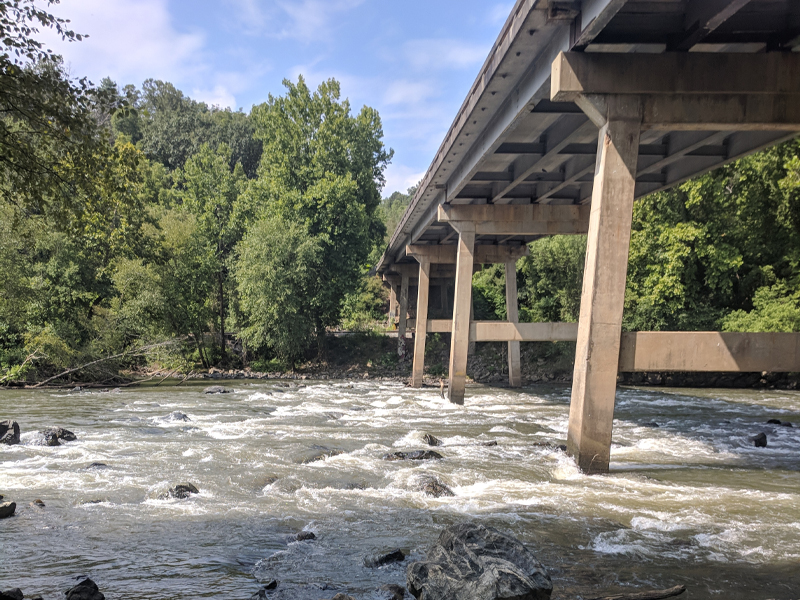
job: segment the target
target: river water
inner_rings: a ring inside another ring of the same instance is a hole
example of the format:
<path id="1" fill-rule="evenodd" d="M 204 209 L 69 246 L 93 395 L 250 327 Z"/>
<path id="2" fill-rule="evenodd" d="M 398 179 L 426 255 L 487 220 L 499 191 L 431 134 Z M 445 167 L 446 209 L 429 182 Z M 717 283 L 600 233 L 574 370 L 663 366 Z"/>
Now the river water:
<path id="1" fill-rule="evenodd" d="M 382 583 L 404 583 L 407 562 L 422 557 L 443 526 L 470 518 L 508 532 L 525 542 L 549 570 L 554 582 L 554 599 L 582 598 L 686 584 L 689 599 L 800 598 L 800 393 L 769 391 L 622 389 L 618 394 L 610 475 L 585 477 L 556 445 L 565 441 L 570 388 L 539 386 L 517 391 L 484 387 L 468 388 L 465 407 L 449 405 L 435 389 L 413 390 L 396 383 L 371 381 L 282 383 L 236 381 L 231 394 L 205 395 L 201 386 L 157 387 L 108 392 L 0 391 L 0 417 L 18 420 L 23 432 L 20 446 L 0 446 L 0 494 L 18 503 L 17 516 L 0 521 L 0 589 L 15 587 L 55 600 L 81 576 L 91 576 L 109 599 L 247 598 L 272 578 L 281 582 L 271 597 L 316 600 L 344 592 L 369 600 Z M 424 449 L 425 432 L 441 438 L 443 461 L 382 461 L 387 452 Z M 57 425 L 76 432 L 79 440 L 56 447 L 36 446 L 37 430 Z M 364 557 L 397 548 L 411 555 L 404 564 L 375 569 L 364 566 Z M 436 476 L 453 490 L 454 497 L 431 498 L 417 489 L 426 476 Z M 173 485 L 189 482 L 201 492 L 185 500 L 160 498 Z M 755 448 L 748 437 L 766 431 L 768 448 Z M 314 541 L 292 541 L 303 529 L 317 534 Z M 771 418 L 794 422 L 794 428 L 764 424 Z M 343 452 L 323 460 L 306 461 L 331 449 Z M 169 416 L 179 410 L 189 421 Z M 40 498 L 46 508 L 29 506 Z"/>

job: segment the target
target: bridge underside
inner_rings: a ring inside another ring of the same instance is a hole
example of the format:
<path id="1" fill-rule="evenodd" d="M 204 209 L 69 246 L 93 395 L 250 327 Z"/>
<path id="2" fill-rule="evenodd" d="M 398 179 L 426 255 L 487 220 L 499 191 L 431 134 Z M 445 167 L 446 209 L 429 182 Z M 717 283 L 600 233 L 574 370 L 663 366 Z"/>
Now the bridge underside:
<path id="1" fill-rule="evenodd" d="M 449 399 L 457 404 L 464 401 L 467 358 L 471 341 L 508 341 L 510 385 L 520 385 L 519 341 L 574 339 L 577 343 L 567 448 L 586 472 L 608 470 L 617 373 L 621 370 L 745 370 L 800 371 L 799 337 L 793 334 L 622 334 L 621 327 L 633 203 L 637 197 L 668 188 L 704 172 L 798 135 L 800 124 L 800 3 L 775 0 L 706 0 L 702 1 L 588 0 L 576 2 L 519 1 L 377 268 L 393 285 L 393 297 L 399 297 L 401 345 L 405 348 L 410 283 L 417 278 L 413 385 L 421 386 L 426 331 L 451 331 Z M 518 324 L 515 263 L 533 239 L 558 233 L 589 236 L 579 324 Z M 472 320 L 471 280 L 476 264 L 503 263 L 506 267 L 508 323 L 483 323 Z M 453 279 L 452 317 L 446 324 L 428 320 L 430 280 Z"/>

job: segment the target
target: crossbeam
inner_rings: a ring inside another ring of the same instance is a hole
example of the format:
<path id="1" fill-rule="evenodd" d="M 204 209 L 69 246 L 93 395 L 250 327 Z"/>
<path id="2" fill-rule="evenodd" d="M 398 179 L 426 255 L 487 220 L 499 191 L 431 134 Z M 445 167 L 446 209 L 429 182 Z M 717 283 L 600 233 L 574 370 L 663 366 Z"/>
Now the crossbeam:
<path id="1" fill-rule="evenodd" d="M 514 246 L 506 245 L 481 245 L 475 247 L 475 264 L 489 264 L 504 263 L 517 260 L 529 254 L 529 249 L 527 245 Z M 406 249 L 406 254 L 420 261 L 425 260 L 433 264 L 456 264 L 457 254 L 455 245 L 446 246 L 438 245 L 408 245 Z"/>
<path id="2" fill-rule="evenodd" d="M 507 342 L 511 341 L 526 342 L 537 342 L 576 341 L 578 324 L 563 322 L 537 323 L 517 323 L 501 321 L 471 321 L 469 341 L 474 342 Z M 428 319 L 426 329 L 428 333 L 450 333 L 452 328 L 452 320 L 446 319 Z M 409 319 L 409 328 L 416 329 L 416 320 Z"/>
<path id="3" fill-rule="evenodd" d="M 473 223 L 477 235 L 537 235 L 584 234 L 588 232 L 590 206 L 564 205 L 559 206 L 541 205 L 440 205 L 438 215 L 438 221 L 450 223 L 455 229 L 459 229 L 459 223 Z"/>
<path id="4" fill-rule="evenodd" d="M 636 332 L 622 334 L 621 340 L 619 372 L 660 371 L 698 372 L 800 372 L 800 333 L 663 332 Z"/>
<path id="5" fill-rule="evenodd" d="M 589 53 L 561 52 L 552 65 L 551 100 L 575 102 L 579 95 L 624 95 L 631 94 L 679 96 L 686 95 L 800 95 L 800 56 L 796 53 L 769 53 L 747 54 L 725 53 L 677 53 L 643 54 Z"/>

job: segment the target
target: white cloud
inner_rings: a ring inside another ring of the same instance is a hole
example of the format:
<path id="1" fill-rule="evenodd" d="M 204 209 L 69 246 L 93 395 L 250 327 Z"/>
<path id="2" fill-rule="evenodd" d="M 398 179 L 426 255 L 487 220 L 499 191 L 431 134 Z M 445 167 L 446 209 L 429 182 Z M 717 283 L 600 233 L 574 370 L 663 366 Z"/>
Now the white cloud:
<path id="1" fill-rule="evenodd" d="M 221 85 L 216 85 L 212 90 L 194 88 L 190 96 L 194 99 L 203 102 L 211 106 L 218 106 L 222 108 L 228 107 L 234 110 L 237 109 L 235 96 L 225 87 Z"/>
<path id="2" fill-rule="evenodd" d="M 383 191 L 383 196 L 388 196 L 397 191 L 404 193 L 411 187 L 419 183 L 425 174 L 425 171 L 419 172 L 412 168 L 404 165 L 390 164 L 385 173 L 386 181 L 386 185 Z"/>
<path id="3" fill-rule="evenodd" d="M 201 33 L 184 33 L 174 28 L 166 0 L 82 0 L 54 8 L 54 12 L 66 12 L 71 20 L 70 26 L 77 32 L 90 35 L 85 41 L 68 44 L 63 42 L 51 31 L 43 31 L 42 37 L 54 51 L 62 53 L 73 74 L 86 75 L 97 82 L 101 77 L 109 76 L 121 84 L 132 83 L 139 84 L 148 77 L 174 81 L 203 69 L 200 55 L 205 44 L 205 36 Z"/>
<path id="4" fill-rule="evenodd" d="M 260 2 L 256 0 L 228 0 L 235 8 L 237 20 L 247 33 L 253 35 L 257 34 L 279 39 L 293 39 L 306 43 L 332 40 L 333 24 L 336 14 L 353 9 L 364 3 L 365 0 L 274 0 L 267 2 Z"/>
<path id="5" fill-rule="evenodd" d="M 482 44 L 475 44 L 453 39 L 422 39 L 406 42 L 404 46 L 404 54 L 412 67 L 419 70 L 470 69 L 481 65 L 488 54 L 490 47 Z"/>
<path id="6" fill-rule="evenodd" d="M 422 81 L 400 80 L 391 83 L 386 89 L 383 99 L 384 103 L 389 105 L 402 104 L 418 104 L 438 95 L 439 95 L 441 90 L 431 81 Z"/>

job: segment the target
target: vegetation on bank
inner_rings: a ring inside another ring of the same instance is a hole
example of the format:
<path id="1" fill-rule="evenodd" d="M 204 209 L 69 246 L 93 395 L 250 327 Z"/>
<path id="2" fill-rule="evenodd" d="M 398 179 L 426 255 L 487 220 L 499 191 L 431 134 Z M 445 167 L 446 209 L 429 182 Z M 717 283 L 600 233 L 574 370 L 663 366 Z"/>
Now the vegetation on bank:
<path id="1" fill-rule="evenodd" d="M 329 356 L 326 333 L 339 328 L 368 332 L 379 327 L 386 310 L 386 290 L 378 279 L 368 276 L 416 189 L 381 198 L 385 170 L 393 154 L 384 145 L 380 116 L 368 106 L 354 113 L 334 79 L 311 91 L 302 77 L 246 114 L 193 101 L 167 82 L 147 80 L 139 88 L 103 79 L 99 86 L 69 78 L 59 58 L 36 41 L 36 27 L 52 27 L 78 44 L 81 36 L 28 0 L 0 0 L 0 290 L 0 384 L 46 379 L 64 372 L 67 379 L 113 381 L 121 371 L 152 365 L 179 371 L 251 365 L 257 370 L 274 370 Z M 794 140 L 635 203 L 624 326 L 631 330 L 800 331 L 800 143 Z M 579 313 L 585 237 L 558 236 L 532 242 L 530 255 L 517 263 L 522 321 L 575 321 Z M 473 278 L 477 318 L 505 319 L 503 266 L 488 266 Z M 431 361 L 431 375 L 441 375 L 442 360 Z M 381 342 L 375 361 L 388 361 Z M 436 337 L 429 347 L 443 346 Z"/>

